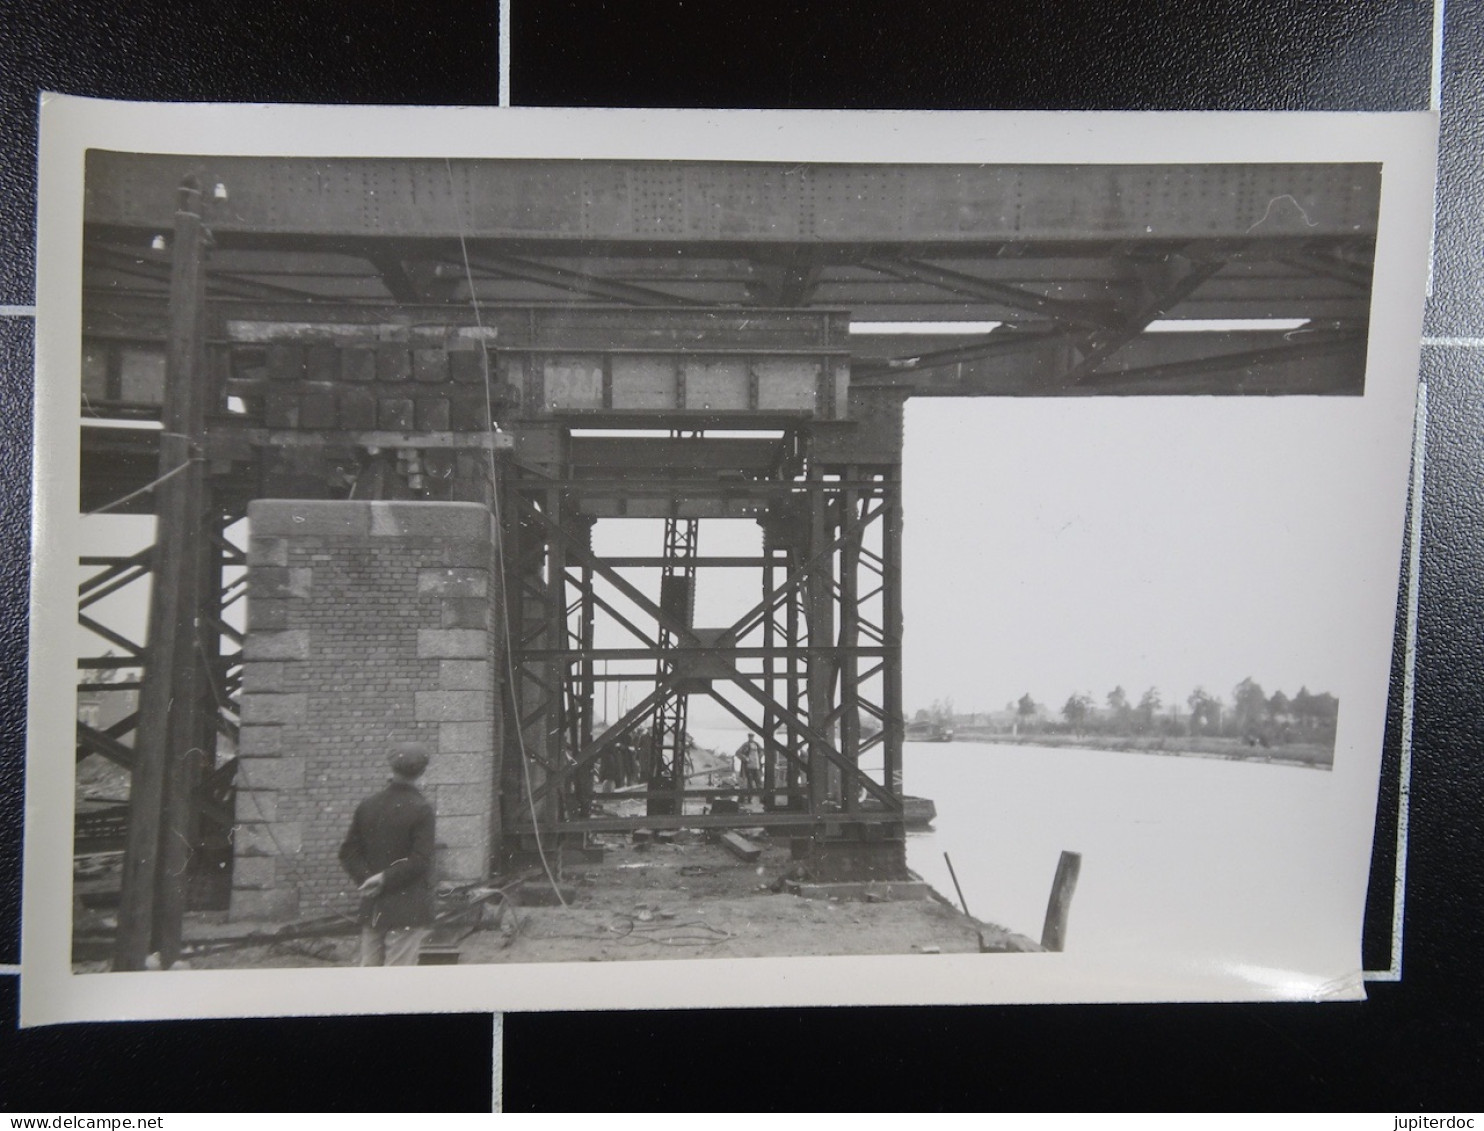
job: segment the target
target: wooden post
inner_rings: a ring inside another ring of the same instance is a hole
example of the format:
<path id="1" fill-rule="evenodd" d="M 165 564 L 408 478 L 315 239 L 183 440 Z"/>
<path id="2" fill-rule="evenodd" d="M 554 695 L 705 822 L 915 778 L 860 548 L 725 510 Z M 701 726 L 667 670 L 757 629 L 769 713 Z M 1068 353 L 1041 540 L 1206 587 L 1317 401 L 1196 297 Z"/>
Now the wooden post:
<path id="1" fill-rule="evenodd" d="M 155 490 L 155 556 L 139 728 L 131 777 L 129 829 L 126 842 L 114 960 L 115 970 L 142 970 L 151 951 L 160 950 L 166 966 L 178 955 L 185 880 L 183 842 L 190 801 L 189 750 L 199 741 L 200 657 L 195 644 L 201 592 L 201 557 L 205 543 L 203 466 L 197 449 L 204 429 L 204 263 L 205 231 L 200 214 L 201 192 L 193 177 L 181 185 L 174 229 L 159 471 L 163 478 Z M 171 802 L 167 816 L 167 777 Z"/>
<path id="2" fill-rule="evenodd" d="M 1081 857 L 1079 853 L 1063 851 L 1060 856 L 1053 883 L 1044 925 L 1041 944 L 1045 951 L 1060 952 L 1064 950 L 1067 919 L 1080 871 Z"/>

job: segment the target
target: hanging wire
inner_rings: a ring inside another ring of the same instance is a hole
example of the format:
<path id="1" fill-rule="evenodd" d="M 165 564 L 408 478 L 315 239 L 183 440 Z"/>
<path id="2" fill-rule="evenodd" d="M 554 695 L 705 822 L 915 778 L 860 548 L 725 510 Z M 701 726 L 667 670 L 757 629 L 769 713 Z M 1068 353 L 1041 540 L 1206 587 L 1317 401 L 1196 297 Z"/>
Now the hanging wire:
<path id="1" fill-rule="evenodd" d="M 485 331 L 470 262 L 465 231 L 450 159 L 444 157 L 471 305 L 479 332 L 479 347 L 483 370 L 487 437 L 486 454 L 493 507 L 495 537 L 499 539 L 503 526 L 494 448 L 496 434 L 494 425 L 491 391 L 492 378 Z M 541 840 L 540 823 L 535 810 L 529 759 L 517 710 L 515 731 L 525 786 L 525 792 L 539 858 L 548 881 L 560 904 L 565 909 L 568 905 L 553 874 Z M 502 626 L 507 683 L 512 695 L 518 695 L 519 688 L 509 643 L 511 636 L 507 596 L 508 591 L 503 558 L 503 547 L 497 542 L 494 555 L 498 574 L 500 599 L 498 603 Z"/>
<path id="2" fill-rule="evenodd" d="M 158 477 L 149 483 L 101 507 L 83 513 L 83 517 L 89 517 L 109 512 L 122 505 L 142 495 L 152 491 L 157 487 L 187 469 L 191 464 L 202 462 L 200 458 L 193 456 L 174 468 Z"/>

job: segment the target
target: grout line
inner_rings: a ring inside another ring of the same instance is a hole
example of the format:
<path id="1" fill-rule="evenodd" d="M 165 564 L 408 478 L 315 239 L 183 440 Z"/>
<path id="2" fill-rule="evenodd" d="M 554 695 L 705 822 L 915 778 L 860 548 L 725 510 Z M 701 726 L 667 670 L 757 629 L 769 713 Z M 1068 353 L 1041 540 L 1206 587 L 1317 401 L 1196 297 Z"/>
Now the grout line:
<path id="1" fill-rule="evenodd" d="M 21 967 L 16 964 L 0 964 L 0 976 L 19 976 L 21 972 Z"/>
<path id="2" fill-rule="evenodd" d="M 497 1012 L 492 1015 L 493 1034 L 492 1055 L 492 1076 L 491 1109 L 492 1114 L 503 1114 L 503 1053 L 504 1049 L 503 1026 L 503 1013 Z"/>
<path id="3" fill-rule="evenodd" d="M 1419 578 L 1427 425 L 1427 384 L 1421 381 L 1418 388 L 1416 421 L 1414 433 L 1406 603 L 1406 621 L 1396 842 L 1396 858 L 1393 903 L 1391 960 L 1388 970 L 1362 972 L 1366 981 L 1401 981 L 1408 844 L 1413 732 L 1414 722 L 1417 622 L 1420 582 Z"/>
<path id="4" fill-rule="evenodd" d="M 511 0 L 500 0 L 499 15 L 499 107 L 511 107 L 510 81 L 511 45 L 510 28 Z"/>
<path id="5" fill-rule="evenodd" d="M 1425 347 L 1480 348 L 1484 348 L 1484 337 L 1423 337 L 1420 344 Z"/>
<path id="6" fill-rule="evenodd" d="M 36 313 L 36 307 L 32 305 L 0 305 L 0 317 L 13 318 L 34 318 Z"/>

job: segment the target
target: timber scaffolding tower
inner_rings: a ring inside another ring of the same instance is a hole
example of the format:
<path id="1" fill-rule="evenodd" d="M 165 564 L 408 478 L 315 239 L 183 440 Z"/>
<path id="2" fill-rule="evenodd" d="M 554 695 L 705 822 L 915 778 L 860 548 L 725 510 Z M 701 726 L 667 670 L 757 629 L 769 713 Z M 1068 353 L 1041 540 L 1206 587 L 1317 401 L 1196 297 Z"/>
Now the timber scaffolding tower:
<path id="1" fill-rule="evenodd" d="M 1380 168 L 1367 165 L 1124 166 L 893 166 L 594 161 L 466 161 L 148 156 L 89 152 L 83 302 L 81 510 L 158 516 L 154 546 L 133 555 L 85 557 L 79 619 L 111 652 L 79 659 L 83 688 L 138 691 L 138 710 L 105 727 L 78 722 L 77 758 L 97 753 L 129 769 L 133 786 L 115 967 L 138 970 L 151 950 L 175 957 L 193 872 L 223 853 L 232 825 L 245 634 L 230 610 L 244 595 L 246 553 L 233 536 L 253 500 L 424 499 L 479 504 L 494 517 L 498 582 L 490 594 L 497 713 L 486 758 L 494 785 L 485 871 L 537 846 L 633 828 L 775 826 L 845 872 L 902 867 L 901 473 L 904 401 L 916 396 L 1359 395 L 1363 390 Z M 712 795 L 685 782 L 686 700 L 705 694 L 764 741 L 763 814 L 700 812 Z M 648 738 L 643 817 L 604 816 L 593 772 L 613 744 Z M 755 603 L 728 624 L 694 624 L 697 580 L 721 573 L 754 578 Z M 593 524 L 622 517 L 664 521 L 664 552 L 639 558 L 602 554 Z M 758 553 L 723 557 L 698 552 L 697 526 L 740 518 L 762 527 Z M 103 624 L 100 601 L 146 581 L 152 594 L 146 639 Z M 648 683 L 650 692 L 599 733 L 594 704 L 604 682 Z M 1283 318 L 1300 329 L 1151 332 L 1153 322 Z M 988 323 L 953 339 L 881 323 Z M 935 490 L 996 490 L 996 484 L 937 484 Z M 99 682 L 113 668 L 140 677 Z"/>

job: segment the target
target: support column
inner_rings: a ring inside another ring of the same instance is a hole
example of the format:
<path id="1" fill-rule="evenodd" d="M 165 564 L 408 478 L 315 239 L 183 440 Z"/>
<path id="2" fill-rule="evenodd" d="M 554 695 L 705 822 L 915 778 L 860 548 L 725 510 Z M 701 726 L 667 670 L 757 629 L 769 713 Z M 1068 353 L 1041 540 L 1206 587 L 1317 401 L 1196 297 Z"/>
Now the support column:
<path id="1" fill-rule="evenodd" d="M 894 465 L 882 476 L 885 511 L 882 517 L 883 563 L 883 627 L 885 651 L 883 674 L 884 752 L 884 783 L 896 797 L 903 795 L 902 752 L 905 727 L 902 698 L 902 643 L 903 625 L 901 591 L 902 581 L 901 556 L 903 517 L 901 500 L 900 465 Z"/>
<path id="2" fill-rule="evenodd" d="M 493 792 L 492 727 L 497 712 L 489 658 L 491 547 L 488 509 L 471 503 L 258 500 L 250 507 L 249 598 L 231 911 L 234 918 L 276 920 L 353 913 L 359 900 L 336 858 L 357 803 L 387 784 L 387 755 L 395 742 L 418 740 L 436 751 L 419 787 L 436 809 L 437 880 L 471 883 L 486 878 L 490 854 L 490 798 Z"/>
<path id="3" fill-rule="evenodd" d="M 545 664 L 544 679 L 548 694 L 543 730 L 545 737 L 545 760 L 551 773 L 558 773 L 567 760 L 565 735 L 568 668 L 565 660 L 553 659 Z M 564 649 L 567 643 L 567 621 L 565 548 L 560 538 L 553 536 L 547 539 L 546 554 L 545 641 L 549 649 Z M 553 825 L 562 818 L 562 791 L 554 790 L 547 795 L 542 812 L 544 821 Z M 560 528 L 564 522 L 561 492 L 553 488 L 546 492 L 545 504 L 548 517 Z"/>
<path id="4" fill-rule="evenodd" d="M 832 580 L 833 553 L 820 554 L 831 540 L 823 475 L 818 463 L 811 459 L 809 471 L 809 529 L 808 556 L 813 562 L 806 584 L 810 659 L 807 666 L 808 716 L 811 728 L 826 738 L 831 732 L 832 655 L 834 631 Z M 826 751 L 819 742 L 811 742 L 809 760 L 809 799 L 811 812 L 820 813 L 829 799 L 829 763 Z"/>
<path id="5" fill-rule="evenodd" d="M 845 537 L 840 552 L 839 602 L 840 612 L 839 690 L 841 751 L 852 766 L 858 766 L 860 741 L 858 678 L 858 660 L 854 650 L 859 642 L 859 616 L 857 604 L 861 532 L 857 490 L 848 487 L 841 492 L 841 520 Z M 842 782 L 842 802 L 847 813 L 857 813 L 860 807 L 859 789 L 853 778 L 847 775 Z M 857 469 L 849 465 L 842 471 L 846 482 L 854 480 Z"/>
<path id="6" fill-rule="evenodd" d="M 762 780 L 764 791 L 762 801 L 764 810 L 769 811 L 775 809 L 778 759 L 775 743 L 777 720 L 771 701 L 776 698 L 775 661 L 776 612 L 773 607 L 774 593 L 774 567 L 772 555 L 765 550 L 765 560 L 762 570 L 762 598 L 766 612 L 762 623 L 764 656 L 762 663 L 762 687 L 770 703 L 764 707 L 762 740 L 763 750 Z"/>
<path id="7" fill-rule="evenodd" d="M 184 897 L 184 834 L 192 801 L 188 751 L 200 747 L 202 684 L 195 638 L 204 574 L 205 478 L 197 447 L 203 434 L 206 374 L 204 349 L 205 231 L 200 214 L 201 190 L 191 177 L 180 186 L 173 240 L 166 367 L 159 469 L 162 478 L 155 490 L 156 549 L 138 737 L 131 780 L 129 829 L 126 844 L 114 962 L 115 970 L 142 970 L 151 951 L 158 951 L 167 967 L 178 957 Z"/>

